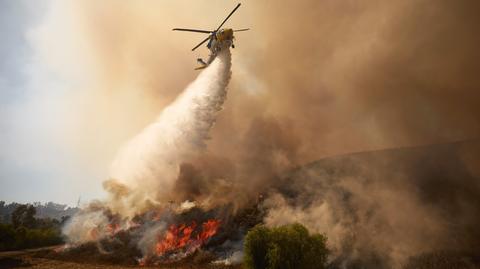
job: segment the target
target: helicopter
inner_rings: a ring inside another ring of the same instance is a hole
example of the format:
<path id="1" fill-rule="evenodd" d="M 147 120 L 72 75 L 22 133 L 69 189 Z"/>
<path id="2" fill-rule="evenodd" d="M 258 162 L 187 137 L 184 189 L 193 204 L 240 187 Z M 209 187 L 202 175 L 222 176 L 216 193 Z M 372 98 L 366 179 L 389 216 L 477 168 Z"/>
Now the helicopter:
<path id="1" fill-rule="evenodd" d="M 173 28 L 172 31 L 182 31 L 202 33 L 209 34 L 207 38 L 206 38 L 193 48 L 192 47 L 192 52 L 193 51 L 208 41 L 207 45 L 206 45 L 210 52 L 209 58 L 205 62 L 202 58 L 198 58 L 197 61 L 200 65 L 199 67 L 195 68 L 195 70 L 203 69 L 210 65 L 216 57 L 218 53 L 223 48 L 228 48 L 230 47 L 235 48 L 233 41 L 234 39 L 234 32 L 238 32 L 250 30 L 249 28 L 240 29 L 234 30 L 230 28 L 221 28 L 226 22 L 240 6 L 240 2 L 230 13 L 220 25 L 213 31 L 193 29 L 181 28 Z"/>

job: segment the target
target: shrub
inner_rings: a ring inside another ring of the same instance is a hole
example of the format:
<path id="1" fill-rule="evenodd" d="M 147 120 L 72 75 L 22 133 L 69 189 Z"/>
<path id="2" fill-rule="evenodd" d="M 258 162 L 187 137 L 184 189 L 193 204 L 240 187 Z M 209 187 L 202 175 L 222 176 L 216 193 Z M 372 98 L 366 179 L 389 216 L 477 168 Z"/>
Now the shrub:
<path id="1" fill-rule="evenodd" d="M 59 229 L 55 228 L 40 228 L 32 229 L 26 228 L 22 226 L 15 228 L 10 224 L 0 224 L 0 251 L 20 249 L 31 248 L 54 245 L 59 244 L 63 242 Z"/>
<path id="2" fill-rule="evenodd" d="M 11 250 L 40 247 L 53 245 L 63 243 L 63 239 L 61 235 L 61 224 L 58 220 L 49 218 L 35 218 L 36 211 L 35 206 L 26 204 L 22 205 L 14 204 L 15 208 L 11 214 L 11 223 L 0 223 L 0 251 Z M 4 207 L 4 202 L 0 200 L 0 207 Z M 62 218 L 63 222 L 67 218 Z"/>
<path id="3" fill-rule="evenodd" d="M 264 226 L 257 226 L 248 232 L 245 239 L 244 248 L 245 255 L 244 262 L 246 267 L 250 269 L 308 269 L 313 268 L 318 269 L 325 268 L 328 251 L 326 247 L 326 237 L 319 234 L 310 235 L 307 229 L 300 224 L 294 224 L 273 228 L 268 228 Z"/>

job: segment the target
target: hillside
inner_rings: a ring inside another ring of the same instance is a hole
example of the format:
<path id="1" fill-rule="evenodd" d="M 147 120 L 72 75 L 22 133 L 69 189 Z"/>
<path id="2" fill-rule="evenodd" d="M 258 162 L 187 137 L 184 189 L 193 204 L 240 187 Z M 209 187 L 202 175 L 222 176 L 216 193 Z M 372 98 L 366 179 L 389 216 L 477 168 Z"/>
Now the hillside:
<path id="1" fill-rule="evenodd" d="M 462 257 L 468 260 L 474 259 L 480 244 L 480 179 L 480 140 L 470 140 L 462 142 L 354 153 L 322 159 L 295 170 L 279 180 L 273 193 L 280 193 L 280 198 L 275 196 L 274 200 L 266 203 L 275 205 L 266 218 L 266 222 L 272 224 L 281 224 L 283 220 L 293 218 L 312 229 L 326 234 L 329 239 L 335 264 L 349 267 L 354 266 L 366 266 L 370 268 L 382 268 L 406 264 L 417 256 L 433 258 L 440 256 L 430 253 L 442 253 L 441 257 L 455 253 L 452 257 Z"/>

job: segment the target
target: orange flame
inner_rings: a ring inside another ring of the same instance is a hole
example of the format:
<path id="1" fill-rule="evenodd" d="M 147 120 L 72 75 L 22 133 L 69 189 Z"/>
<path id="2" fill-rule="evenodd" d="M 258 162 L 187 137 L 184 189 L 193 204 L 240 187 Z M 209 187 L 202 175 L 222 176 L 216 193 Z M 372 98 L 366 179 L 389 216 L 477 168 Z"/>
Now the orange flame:
<path id="1" fill-rule="evenodd" d="M 113 236 L 122 230 L 122 229 L 119 224 L 115 223 L 111 223 L 106 226 L 106 233 L 107 233 L 111 236 Z"/>
<path id="2" fill-rule="evenodd" d="M 163 238 L 160 238 L 155 247 L 157 256 L 161 256 L 168 252 L 178 250 L 183 248 L 187 248 L 189 252 L 194 250 L 198 248 L 202 245 L 210 238 L 216 234 L 220 225 L 220 221 L 212 219 L 207 221 L 202 224 L 202 230 L 197 234 L 196 238 L 191 238 L 197 226 L 194 221 L 190 226 L 183 224 L 177 226 L 177 225 L 172 224 L 169 228 L 164 234 Z"/>
<path id="3" fill-rule="evenodd" d="M 217 233 L 220 223 L 218 220 L 208 220 L 207 222 L 203 223 L 203 227 L 202 232 L 198 235 L 198 239 L 203 243 L 204 242 Z"/>

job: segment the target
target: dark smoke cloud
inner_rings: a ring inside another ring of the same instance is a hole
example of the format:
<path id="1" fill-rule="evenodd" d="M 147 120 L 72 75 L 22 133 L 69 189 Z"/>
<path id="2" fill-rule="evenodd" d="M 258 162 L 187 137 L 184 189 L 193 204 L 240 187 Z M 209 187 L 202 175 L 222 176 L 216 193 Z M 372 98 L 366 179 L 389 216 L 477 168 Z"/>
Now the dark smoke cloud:
<path id="1" fill-rule="evenodd" d="M 250 66 L 254 75 L 265 84 L 266 92 L 254 98 L 237 94 L 229 99 L 237 117 L 254 117 L 253 113 L 263 112 L 281 118 L 294 119 L 295 129 L 302 141 L 301 156 L 307 159 L 314 159 L 322 156 L 361 150 L 452 141 L 479 136 L 480 132 L 479 90 L 480 82 L 476 73 L 480 66 L 478 18 L 479 4 L 474 1 L 411 1 L 391 2 L 371 1 L 356 3 L 341 1 L 262 2 L 253 4 L 258 16 L 255 31 L 261 36 L 262 48 L 241 57 L 252 57 L 255 63 Z M 218 128 L 230 121 L 229 117 L 222 117 Z M 251 110 L 252 102 L 263 108 Z"/>
<path id="2" fill-rule="evenodd" d="M 298 166 L 297 153 L 300 142 L 291 129 L 291 122 L 281 122 L 275 119 L 262 117 L 255 119 L 245 133 L 239 135 L 239 142 L 234 151 L 222 152 L 219 156 L 207 153 L 202 153 L 180 165 L 174 189 L 172 199 L 180 202 L 185 200 L 206 201 L 205 206 L 209 207 L 232 203 L 237 209 L 256 202 L 259 195 L 267 191 L 275 181 L 293 167 Z"/>

